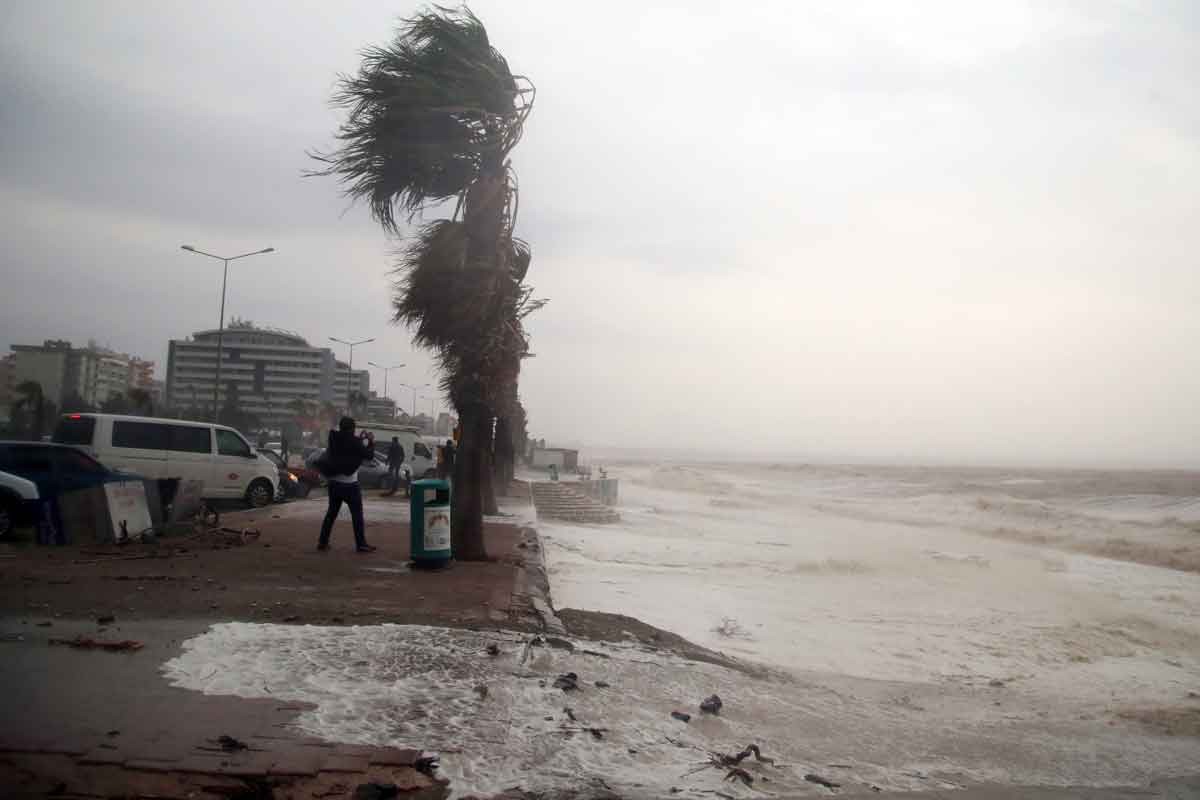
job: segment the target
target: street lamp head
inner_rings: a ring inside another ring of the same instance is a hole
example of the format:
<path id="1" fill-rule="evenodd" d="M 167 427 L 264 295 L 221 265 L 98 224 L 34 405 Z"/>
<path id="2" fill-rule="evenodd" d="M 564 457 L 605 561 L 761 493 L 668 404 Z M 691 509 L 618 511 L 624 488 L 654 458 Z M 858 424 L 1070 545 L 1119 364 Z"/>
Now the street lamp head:
<path id="1" fill-rule="evenodd" d="M 268 247 L 264 249 L 259 251 L 258 252 L 262 254 L 270 253 L 274 252 L 275 249 L 272 247 Z"/>
<path id="2" fill-rule="evenodd" d="M 194 246 L 188 245 L 181 245 L 181 249 L 186 251 L 190 251 L 194 252 L 195 250 Z"/>

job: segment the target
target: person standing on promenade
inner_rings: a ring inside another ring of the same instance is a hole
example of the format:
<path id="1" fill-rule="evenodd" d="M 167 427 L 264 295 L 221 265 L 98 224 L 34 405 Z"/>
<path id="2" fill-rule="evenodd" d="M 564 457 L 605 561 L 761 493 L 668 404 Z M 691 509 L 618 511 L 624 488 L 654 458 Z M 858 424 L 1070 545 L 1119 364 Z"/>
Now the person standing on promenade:
<path id="1" fill-rule="evenodd" d="M 357 552 L 368 553 L 377 549 L 366 542 L 361 489 L 358 480 L 357 472 L 361 463 L 374 459 L 374 442 L 370 432 L 365 432 L 360 436 L 355 435 L 356 421 L 349 417 L 341 417 L 338 430 L 329 432 L 327 451 L 319 460 L 319 466 L 328 479 L 328 509 L 322 524 L 317 550 L 327 552 L 332 528 L 343 502 L 349 507 L 354 533 Z"/>
<path id="2" fill-rule="evenodd" d="M 439 470 L 441 479 L 453 480 L 456 451 L 453 439 L 447 439 L 444 446 L 439 449 L 441 457 L 439 460 Z"/>
<path id="3" fill-rule="evenodd" d="M 405 458 L 404 450 L 397 436 L 393 436 L 387 452 L 388 471 L 391 487 L 391 493 L 395 493 L 399 486 L 400 480 L 399 473 Z"/>

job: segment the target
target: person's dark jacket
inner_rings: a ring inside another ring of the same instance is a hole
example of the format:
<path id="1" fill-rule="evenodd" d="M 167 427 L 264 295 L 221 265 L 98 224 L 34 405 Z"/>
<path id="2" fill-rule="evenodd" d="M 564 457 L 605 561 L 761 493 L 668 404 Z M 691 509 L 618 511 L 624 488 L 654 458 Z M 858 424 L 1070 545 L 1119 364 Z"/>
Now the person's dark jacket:
<path id="1" fill-rule="evenodd" d="M 326 475 L 349 475 L 354 473 L 361 465 L 365 461 L 373 460 L 374 456 L 373 444 L 368 445 L 355 434 L 336 430 L 330 430 L 328 438 L 328 447 L 326 455 L 329 470 Z"/>
<path id="2" fill-rule="evenodd" d="M 387 455 L 389 467 L 398 467 L 404 462 L 405 454 L 403 448 L 399 442 L 392 442 L 389 446 Z"/>

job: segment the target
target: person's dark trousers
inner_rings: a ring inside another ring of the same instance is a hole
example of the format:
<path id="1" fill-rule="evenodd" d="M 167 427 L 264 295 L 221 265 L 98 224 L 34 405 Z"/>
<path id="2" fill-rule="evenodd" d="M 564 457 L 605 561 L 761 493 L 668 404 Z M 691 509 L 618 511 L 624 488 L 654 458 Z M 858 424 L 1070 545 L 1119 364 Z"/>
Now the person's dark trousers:
<path id="1" fill-rule="evenodd" d="M 320 534 L 319 545 L 323 547 L 328 546 L 332 528 L 343 502 L 349 507 L 357 548 L 366 546 L 361 489 L 358 483 L 344 483 L 330 480 L 328 484 L 328 509 L 323 522 Z"/>

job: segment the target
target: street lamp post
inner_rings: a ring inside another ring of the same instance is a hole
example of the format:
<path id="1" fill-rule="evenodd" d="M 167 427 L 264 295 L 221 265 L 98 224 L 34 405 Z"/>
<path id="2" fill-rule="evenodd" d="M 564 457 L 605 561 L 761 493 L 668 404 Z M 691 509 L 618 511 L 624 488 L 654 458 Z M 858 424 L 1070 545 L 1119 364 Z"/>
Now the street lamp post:
<path id="1" fill-rule="evenodd" d="M 375 341 L 374 337 L 353 342 L 344 340 L 330 336 L 329 340 L 349 346 L 349 356 L 347 378 L 347 392 L 346 394 L 347 414 L 350 410 L 350 396 L 351 390 L 350 386 L 353 373 L 352 371 L 354 347 L 363 344 Z"/>
<path id="2" fill-rule="evenodd" d="M 400 364 L 388 367 L 384 367 L 384 366 L 372 361 L 368 361 L 368 364 L 382 370 L 384 375 L 384 390 L 383 394 L 384 398 L 388 398 L 388 376 L 391 370 L 401 368 L 407 365 L 403 364 Z"/>
<path id="3" fill-rule="evenodd" d="M 219 397 L 222 355 L 223 347 L 223 327 L 226 293 L 227 279 L 229 262 L 250 256 L 274 252 L 274 248 L 270 247 L 227 258 L 199 250 L 189 245 L 181 245 L 182 250 L 223 261 L 224 265 L 216 360 L 216 368 L 213 401 L 212 421 L 216 423 L 219 410 Z"/>
<path id="4" fill-rule="evenodd" d="M 415 385 L 401 384 L 400 385 L 413 391 L 412 411 L 412 415 L 415 419 L 416 414 L 417 394 L 419 389 L 428 388 L 432 385 L 428 384 Z"/>

